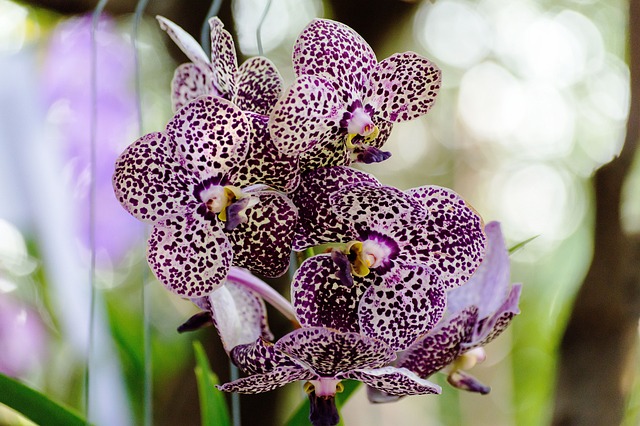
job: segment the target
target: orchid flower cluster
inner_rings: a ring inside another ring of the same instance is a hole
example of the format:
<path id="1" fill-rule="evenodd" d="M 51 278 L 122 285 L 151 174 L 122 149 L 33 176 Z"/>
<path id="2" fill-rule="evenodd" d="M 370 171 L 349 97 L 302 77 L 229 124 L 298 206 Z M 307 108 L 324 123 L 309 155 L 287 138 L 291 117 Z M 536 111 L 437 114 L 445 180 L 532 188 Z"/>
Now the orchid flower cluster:
<path id="1" fill-rule="evenodd" d="M 233 41 L 218 18 L 210 19 L 212 56 L 208 57 L 193 38 L 169 20 L 159 17 L 160 25 L 192 61 L 177 67 L 172 84 L 172 103 L 175 114 L 163 131 L 145 135 L 128 147 L 117 161 L 113 183 L 118 200 L 131 215 L 154 226 L 148 242 L 148 261 L 157 279 L 172 292 L 191 300 L 203 310 L 180 327 L 180 332 L 214 324 L 231 359 L 247 376 L 219 387 L 226 392 L 262 393 L 295 381 L 303 381 L 311 402 L 310 422 L 315 425 L 336 425 L 340 419 L 333 398 L 342 388 L 341 380 L 352 379 L 367 384 L 372 402 L 386 402 L 408 395 L 441 393 L 441 388 L 426 379 L 435 372 L 449 367 L 449 383 L 459 388 L 486 394 L 488 388 L 463 371 L 482 358 L 482 347 L 502 331 L 517 312 L 520 285 L 510 287 L 508 254 L 497 223 L 484 224 L 480 216 L 457 194 L 448 188 L 425 186 L 404 191 L 384 185 L 371 175 L 350 167 L 352 163 L 384 162 L 391 154 L 381 149 L 395 124 L 425 115 L 433 104 L 440 85 L 440 71 L 432 62 L 413 52 L 400 53 L 378 62 L 372 49 L 356 32 L 341 23 L 317 18 L 304 29 L 293 47 L 293 65 L 297 79 L 286 89 L 277 68 L 266 57 L 253 57 L 239 66 Z M 292 251 L 314 254 L 303 260 L 292 279 L 290 303 L 256 276 L 278 277 L 288 270 Z M 297 329 L 275 340 L 267 324 L 265 299 L 291 319 Z M 315 255 L 318 245 L 326 249 Z"/>

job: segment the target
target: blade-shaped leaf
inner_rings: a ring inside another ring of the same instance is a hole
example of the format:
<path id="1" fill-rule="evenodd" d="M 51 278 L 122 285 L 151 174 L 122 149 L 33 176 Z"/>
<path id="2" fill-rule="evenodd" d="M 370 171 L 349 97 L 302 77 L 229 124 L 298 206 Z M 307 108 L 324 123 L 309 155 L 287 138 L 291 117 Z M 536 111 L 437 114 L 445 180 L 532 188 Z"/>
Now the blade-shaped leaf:
<path id="1" fill-rule="evenodd" d="M 10 377 L 0 374 L 0 403 L 5 405 L 20 413 L 27 418 L 38 424 L 44 424 L 54 426 L 86 426 L 88 422 L 71 409 L 53 401 L 43 394 Z"/>
<path id="2" fill-rule="evenodd" d="M 310 409 L 309 400 L 305 398 L 305 399 L 291 416 L 285 424 L 288 426 L 296 426 L 309 424 L 309 413 Z M 350 380 L 345 380 L 341 382 L 344 386 L 344 390 L 336 395 L 336 405 L 339 410 L 349 399 L 349 397 L 361 386 L 361 382 Z M 338 426 L 342 426 L 344 425 L 342 417 Z"/>
<path id="3" fill-rule="evenodd" d="M 195 370 L 198 385 L 201 414 L 201 424 L 204 426 L 229 426 L 231 424 L 224 394 L 215 387 L 219 382 L 218 378 L 212 371 L 206 354 L 200 342 L 196 341 L 194 344 L 194 349 L 197 363 Z"/>
<path id="4" fill-rule="evenodd" d="M 520 242 L 509 248 L 508 252 L 511 254 L 522 248 L 529 243 L 540 236 L 541 235 L 536 235 L 534 236 L 529 238 L 525 240 Z"/>

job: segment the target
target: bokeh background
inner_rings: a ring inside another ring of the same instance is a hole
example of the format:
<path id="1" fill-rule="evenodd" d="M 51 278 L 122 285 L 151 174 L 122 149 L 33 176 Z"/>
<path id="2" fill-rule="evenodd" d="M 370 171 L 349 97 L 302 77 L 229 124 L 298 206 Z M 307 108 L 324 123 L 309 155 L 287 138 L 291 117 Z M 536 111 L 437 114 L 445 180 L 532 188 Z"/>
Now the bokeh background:
<path id="1" fill-rule="evenodd" d="M 536 237 L 512 255 L 512 281 L 524 283 L 521 311 L 510 329 L 487 347 L 488 359 L 471 372 L 493 388 L 487 397 L 460 392 L 447 385 L 444 376 L 433 378 L 445 388 L 441 396 L 411 397 L 389 405 L 369 405 L 361 389 L 341 411 L 347 425 L 542 425 L 552 423 L 558 378 L 563 389 L 583 386 L 558 375 L 563 338 L 579 290 L 599 249 L 594 238 L 603 222 L 619 226 L 623 237 L 640 233 L 640 169 L 632 164 L 635 153 L 623 151 L 625 167 L 618 175 L 621 185 L 601 191 L 593 185 L 595 170 L 619 156 L 629 134 L 627 123 L 631 98 L 629 61 L 640 46 L 629 42 L 629 4 L 621 0 L 501 0 L 369 1 L 273 0 L 261 30 L 265 55 L 278 66 L 287 83 L 292 81 L 291 48 L 297 35 L 313 17 L 335 18 L 352 26 L 369 41 L 380 60 L 397 51 L 413 50 L 433 60 L 443 70 L 443 85 L 433 110 L 424 118 L 396 125 L 386 148 L 394 155 L 384 163 L 362 167 L 385 183 L 404 189 L 429 183 L 451 187 L 467 199 L 486 220 L 500 220 L 509 246 Z M 115 157 L 141 134 L 162 129 L 170 117 L 169 87 L 174 68 L 187 60 L 159 29 L 152 15 L 164 14 L 199 38 L 209 2 L 150 1 L 140 27 L 133 32 L 134 1 L 111 1 L 94 34 L 97 48 L 92 60 L 91 2 L 43 0 L 24 2 L 0 0 L 0 372 L 19 378 L 57 400 L 83 411 L 83 379 L 91 327 L 94 342 L 91 354 L 91 417 L 100 425 L 142 425 L 146 410 L 152 411 L 153 424 L 200 424 L 191 340 L 202 340 L 222 381 L 229 379 L 228 364 L 213 329 L 180 336 L 175 328 L 196 310 L 191 304 L 167 293 L 148 271 L 144 258 L 147 230 L 123 211 L 110 190 Z M 223 1 L 220 16 L 235 38 L 241 58 L 257 54 L 256 29 L 268 1 L 264 0 Z M 291 385 L 273 394 L 241 397 L 244 425 L 281 424 L 304 397 L 299 385 Z M 624 249 L 604 245 L 604 250 L 617 258 L 632 256 L 626 305 L 599 308 L 589 304 L 587 330 L 607 321 L 610 310 L 631 311 L 632 350 L 637 339 L 637 294 L 640 259 L 637 243 Z M 622 425 L 640 425 L 640 382 L 634 369 L 611 379 L 624 395 Z M 600 286 L 600 301 L 617 297 L 615 268 L 612 264 L 611 281 Z M 29 424 L 1 405 L 0 424 Z M 588 349 L 596 356 L 618 344 L 595 339 Z M 152 369 L 152 401 L 144 399 L 145 364 Z M 89 320 L 91 282 L 98 288 L 94 321 Z M 144 319 L 150 324 L 151 353 L 144 357 Z M 586 361 L 585 378 L 603 369 Z M 96 160 L 94 194 L 90 186 L 92 154 Z M 639 360 L 631 349 L 624 358 L 633 367 Z M 287 325 L 273 313 L 276 332 Z M 285 294 L 286 279 L 273 283 Z M 92 63 L 95 68 L 95 87 L 91 85 Z M 141 98 L 136 97 L 136 81 L 140 82 Z M 620 203 L 607 204 L 607 193 Z"/>

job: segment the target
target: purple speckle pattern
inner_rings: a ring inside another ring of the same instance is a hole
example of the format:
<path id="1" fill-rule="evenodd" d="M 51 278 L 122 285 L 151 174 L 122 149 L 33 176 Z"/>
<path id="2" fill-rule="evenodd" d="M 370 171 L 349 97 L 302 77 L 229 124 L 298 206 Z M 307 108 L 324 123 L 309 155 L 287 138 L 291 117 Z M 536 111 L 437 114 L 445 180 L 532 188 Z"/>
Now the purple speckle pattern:
<path id="1" fill-rule="evenodd" d="M 189 188 L 195 184 L 195 180 L 190 174 L 172 155 L 172 146 L 167 136 L 162 133 L 151 133 L 142 137 L 126 148 L 116 161 L 115 172 L 113 179 L 114 192 L 118 200 L 129 213 L 138 219 L 148 223 L 153 223 L 178 214 L 190 209 L 196 201 L 191 198 Z"/>
<path id="2" fill-rule="evenodd" d="M 268 277 L 277 277 L 285 273 L 289 266 L 291 247 L 297 214 L 297 209 L 287 197 L 277 192 L 269 190 L 250 193 L 259 200 L 257 205 L 246 210 L 248 221 L 239 225 L 227 234 L 235 252 L 234 262 L 236 266 L 245 267 L 255 273 Z"/>
<path id="3" fill-rule="evenodd" d="M 343 332 L 359 332 L 358 311 L 358 304 L 366 288 L 365 279 L 358 277 L 353 277 L 353 285 L 349 287 L 343 284 L 336 274 L 339 269 L 329 254 L 315 255 L 303 262 L 293 278 L 291 289 L 291 299 L 298 319 L 303 327 L 311 327 L 318 326 L 331 328 Z"/>
<path id="4" fill-rule="evenodd" d="M 238 68 L 235 46 L 233 39 L 230 33 L 223 29 L 224 25 L 218 17 L 212 17 L 209 21 L 211 31 L 210 35 L 211 41 L 211 66 L 214 73 L 214 80 L 216 85 L 216 89 L 227 99 L 231 99 L 236 92 L 235 74 Z"/>
<path id="5" fill-rule="evenodd" d="M 422 378 L 426 378 L 450 364 L 463 352 L 461 345 L 470 337 L 477 319 L 477 308 L 470 307 L 453 316 L 445 319 L 432 331 L 416 342 L 399 355 L 396 366 L 409 369 Z"/>
<path id="6" fill-rule="evenodd" d="M 237 107 L 231 103 L 219 97 L 203 96 L 189 103 L 187 107 L 181 109 L 169 122 L 166 129 L 166 133 L 176 145 L 176 156 L 180 159 L 180 163 L 193 174 L 202 179 L 228 171 L 241 159 L 245 157 L 248 150 L 249 130 L 249 124 L 246 115 Z"/>
<path id="7" fill-rule="evenodd" d="M 298 78 L 278 101 L 270 115 L 269 128 L 272 137 L 277 148 L 282 152 L 289 155 L 300 154 L 316 145 L 325 149 L 335 141 L 347 136 L 340 129 L 340 121 L 345 111 L 338 94 L 333 85 L 323 79 L 310 76 L 303 76 Z"/>
<path id="8" fill-rule="evenodd" d="M 440 394 L 442 390 L 440 386 L 419 377 L 414 373 L 406 369 L 387 366 L 382 368 L 374 369 L 362 369 L 350 371 L 340 375 L 339 378 L 344 379 L 351 379 L 361 381 L 372 388 L 390 395 L 397 396 Z"/>
<path id="9" fill-rule="evenodd" d="M 267 373 L 253 375 L 230 382 L 222 385 L 218 385 L 217 388 L 226 392 L 234 392 L 246 394 L 253 394 L 267 392 L 283 386 L 289 383 L 301 380 L 310 380 L 318 378 L 313 372 L 302 367 L 285 366 L 276 368 Z"/>
<path id="10" fill-rule="evenodd" d="M 426 218 L 421 223 L 423 238 L 413 246 L 420 261 L 428 265 L 440 278 L 447 289 L 451 289 L 466 283 L 479 266 L 485 255 L 486 241 L 481 217 L 457 194 L 452 190 L 436 186 L 424 186 L 406 191 L 414 200 L 418 201 L 426 212 Z"/>
<path id="11" fill-rule="evenodd" d="M 427 59 L 413 52 L 397 53 L 383 60 L 371 75 L 371 86 L 370 103 L 375 106 L 379 117 L 388 122 L 399 122 L 414 119 L 426 114 L 434 103 L 440 86 L 441 74 L 440 70 Z"/>
<path id="12" fill-rule="evenodd" d="M 260 183 L 268 185 L 274 189 L 288 193 L 296 189 L 300 181 L 299 163 L 298 156 L 289 156 L 276 149 L 270 137 L 267 125 L 268 117 L 246 111 L 250 126 L 250 143 L 248 152 L 245 160 L 235 165 L 229 173 L 233 182 L 237 185 L 243 187 Z"/>
<path id="13" fill-rule="evenodd" d="M 358 183 L 380 186 L 376 178 L 369 174 L 347 167 L 325 167 L 304 173 L 297 189 L 292 195 L 292 199 L 300 211 L 294 239 L 293 248 L 298 251 L 324 243 L 335 242 L 346 242 L 356 237 L 350 230 L 348 225 L 341 222 L 331 208 L 329 201 L 330 196 L 342 188 Z"/>
<path id="14" fill-rule="evenodd" d="M 372 273 L 367 277 L 369 282 L 373 282 L 361 298 L 359 306 L 359 321 L 362 333 L 372 338 L 381 340 L 397 351 L 404 350 L 420 336 L 433 328 L 443 315 L 446 302 L 446 296 L 436 275 L 432 274 L 424 267 L 417 265 L 400 264 L 383 276 Z"/>
<path id="15" fill-rule="evenodd" d="M 237 105 L 242 109 L 264 115 L 269 115 L 282 93 L 283 89 L 283 80 L 275 66 L 269 59 L 262 57 L 253 57 L 244 62 L 238 69 L 235 79 L 237 91 L 231 101 Z"/>
<path id="16" fill-rule="evenodd" d="M 152 270 L 160 282 L 173 292 L 191 298 L 207 295 L 221 285 L 228 272 L 233 254 L 230 244 L 224 234 L 199 214 L 188 214 L 171 217 L 156 224 L 149 239 L 148 248 L 148 260 Z"/>
<path id="17" fill-rule="evenodd" d="M 366 90 L 369 86 L 370 72 L 377 67 L 377 59 L 372 49 L 360 35 L 344 24 L 326 19 L 315 19 L 305 28 L 296 41 L 293 51 L 293 62 L 296 75 L 312 75 L 335 81 L 344 102 L 348 104 L 355 100 L 355 95 Z"/>
<path id="18" fill-rule="evenodd" d="M 172 107 L 174 112 L 179 110 L 188 103 L 200 96 L 210 94 L 217 95 L 212 83 L 210 70 L 203 70 L 193 63 L 185 63 L 177 67 L 174 73 L 171 85 L 171 92 Z"/>
<path id="19" fill-rule="evenodd" d="M 244 372 L 248 374 L 263 374 L 274 370 L 279 367 L 289 366 L 298 368 L 298 364 L 276 349 L 272 342 L 259 338 L 255 342 L 234 347 L 229 355 L 234 364 Z"/>
<path id="20" fill-rule="evenodd" d="M 357 333 L 342 333 L 322 327 L 310 327 L 300 329 L 288 334 L 276 342 L 276 348 L 311 368 L 319 377 L 334 377 L 336 374 L 354 369 L 371 368 L 381 367 L 395 359 L 396 355 L 393 350 L 379 341 L 365 337 Z"/>

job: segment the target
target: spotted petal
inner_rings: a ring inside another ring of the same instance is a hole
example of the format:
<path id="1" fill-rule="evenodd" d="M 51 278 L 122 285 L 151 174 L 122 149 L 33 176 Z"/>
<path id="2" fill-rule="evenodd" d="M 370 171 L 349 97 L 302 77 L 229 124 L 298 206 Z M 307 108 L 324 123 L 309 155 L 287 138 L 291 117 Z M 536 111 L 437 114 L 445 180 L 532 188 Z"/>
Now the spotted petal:
<path id="1" fill-rule="evenodd" d="M 186 63 L 177 67 L 174 73 L 171 85 L 172 89 L 172 106 L 174 113 L 191 101 L 202 95 L 209 94 L 217 95 L 217 93 L 212 83 L 210 70 L 203 70 L 192 63 Z"/>
<path id="2" fill-rule="evenodd" d="M 160 282 L 166 286 L 169 290 L 179 295 L 194 298 L 209 294 L 222 284 L 228 272 L 233 255 L 230 244 L 222 231 L 215 225 L 204 219 L 203 215 L 197 214 L 187 214 L 167 219 L 155 226 L 149 240 L 148 251 L 148 260 L 152 270 Z"/>
<path id="3" fill-rule="evenodd" d="M 358 304 L 362 295 L 366 289 L 365 279 L 360 277 L 354 277 L 354 285 L 350 286 L 343 285 L 336 275 L 337 267 L 329 254 L 314 256 L 304 261 L 293 278 L 291 289 L 291 297 L 297 317 L 303 327 L 327 327 L 343 332 L 359 332 L 358 313 Z"/>
<path id="4" fill-rule="evenodd" d="M 221 390 L 227 392 L 234 392 L 246 394 L 253 394 L 267 392 L 285 385 L 289 383 L 301 380 L 310 380 L 317 377 L 314 373 L 301 367 L 295 367 L 287 366 L 277 368 L 267 373 L 263 374 L 252 375 L 232 382 L 226 383 L 217 387 Z"/>
<path id="5" fill-rule="evenodd" d="M 412 372 L 406 369 L 387 366 L 382 368 L 374 369 L 361 369 L 350 371 L 339 376 L 340 378 L 358 380 L 376 389 L 391 395 L 403 396 L 431 394 L 440 394 L 442 390 L 441 387 L 427 380 L 422 379 Z"/>
<path id="6" fill-rule="evenodd" d="M 340 129 L 340 124 L 345 108 L 332 84 L 325 80 L 311 76 L 301 76 L 294 83 L 277 102 L 271 113 L 269 123 L 270 134 L 277 148 L 282 152 L 289 155 L 298 155 L 308 150 L 317 144 L 324 146 L 327 143 L 346 137 L 346 133 Z"/>
<path id="7" fill-rule="evenodd" d="M 287 197 L 279 193 L 268 190 L 249 192 L 260 201 L 254 207 L 248 208 L 246 212 L 248 221 L 239 225 L 227 234 L 235 252 L 234 265 L 244 267 L 257 274 L 269 277 L 276 277 L 285 273 L 289 265 L 294 228 L 297 217 L 297 209 Z"/>
<path id="8" fill-rule="evenodd" d="M 216 88 L 226 99 L 233 99 L 236 92 L 235 74 L 238 68 L 235 46 L 233 39 L 230 33 L 223 29 L 224 25 L 218 17 L 212 17 L 209 21 L 211 32 L 211 62 L 215 77 Z"/>
<path id="9" fill-rule="evenodd" d="M 256 293 L 227 279 L 226 283 L 216 291 L 209 295 L 211 314 L 225 349 L 228 353 L 236 346 L 254 343 L 258 338 L 273 339 L 267 323 L 267 314 L 264 302 Z"/>
<path id="10" fill-rule="evenodd" d="M 445 188 L 434 186 L 425 186 L 408 190 L 407 193 L 420 203 L 427 212 L 426 219 L 421 225 L 424 237 L 415 246 L 417 254 L 422 262 L 426 263 L 441 279 L 448 290 L 466 283 L 477 268 L 484 257 L 486 241 L 481 217 L 457 194 L 453 191 Z"/>
<path id="11" fill-rule="evenodd" d="M 185 168 L 203 180 L 212 176 L 223 174 L 245 158 L 248 149 L 249 131 L 249 125 L 247 117 L 238 107 L 219 97 L 202 96 L 189 104 L 179 111 L 167 125 L 166 131 L 176 144 L 176 152 Z"/>
<path id="12" fill-rule="evenodd" d="M 420 236 L 415 234 L 416 225 L 423 220 L 424 213 L 419 204 L 409 196 L 395 188 L 387 186 L 378 186 L 367 184 L 358 184 L 345 187 L 330 196 L 330 201 L 333 213 L 337 216 L 338 220 L 348 225 L 352 234 L 357 236 L 361 239 L 366 239 L 372 230 L 394 239 L 401 249 Z"/>
<path id="13" fill-rule="evenodd" d="M 153 223 L 178 214 L 190 209 L 193 201 L 189 189 L 194 183 L 192 175 L 174 159 L 170 141 L 164 133 L 151 133 L 142 137 L 129 146 L 119 157 L 116 162 L 113 184 L 116 197 L 123 206 L 131 215 L 144 222 Z"/>
<path id="14" fill-rule="evenodd" d="M 422 378 L 426 378 L 450 364 L 464 351 L 460 346 L 470 338 L 477 320 L 477 309 L 472 306 L 441 321 L 438 326 L 413 344 L 399 355 L 396 366 L 409 369 Z"/>
<path id="15" fill-rule="evenodd" d="M 337 82 L 343 101 L 350 104 L 358 95 L 368 91 L 370 83 L 370 74 L 377 66 L 377 60 L 374 52 L 362 37 L 349 27 L 341 23 L 324 19 L 315 19 L 305 28 L 296 41 L 293 51 L 293 64 L 297 76 L 310 75 L 331 79 Z"/>
<path id="16" fill-rule="evenodd" d="M 435 65 L 425 58 L 413 52 L 406 52 L 392 55 L 381 62 L 371 75 L 372 86 L 371 98 L 366 100 L 373 105 L 377 116 L 387 121 L 396 122 L 411 120 L 427 113 L 433 104 L 440 86 L 441 72 Z"/>
<path id="17" fill-rule="evenodd" d="M 235 78 L 237 90 L 232 100 L 237 105 L 244 110 L 266 115 L 270 113 L 283 91 L 283 79 L 275 66 L 269 59 L 262 57 L 253 57 L 244 62 L 238 69 Z"/>
<path id="18" fill-rule="evenodd" d="M 171 21 L 161 16 L 157 16 L 161 29 L 163 29 L 192 62 L 201 66 L 204 70 L 204 65 L 208 65 L 210 62 L 200 45 L 194 38 L 180 27 Z"/>
<path id="19" fill-rule="evenodd" d="M 262 338 L 258 338 L 252 343 L 237 346 L 233 348 L 229 355 L 234 364 L 243 371 L 249 374 L 263 374 L 274 370 L 279 367 L 290 366 L 294 367 L 299 366 L 293 360 L 276 349 L 273 343 Z"/>
<path id="20" fill-rule="evenodd" d="M 268 130 L 268 116 L 247 112 L 246 114 L 250 121 L 251 133 L 249 150 L 245 160 L 240 163 L 229 173 L 231 182 L 236 186 L 244 187 L 256 184 L 264 184 L 284 192 L 290 192 L 298 186 L 300 179 L 298 157 L 286 155 L 277 150 L 270 137 Z"/>
<path id="21" fill-rule="evenodd" d="M 359 307 L 359 320 L 362 334 L 382 341 L 397 351 L 404 350 L 409 346 L 420 336 L 431 330 L 442 317 L 446 302 L 446 297 L 438 277 L 422 266 L 405 264 L 399 264 L 388 273 L 382 276 L 372 273 L 366 277 L 373 282 L 361 299 Z"/>
<path id="22" fill-rule="evenodd" d="M 521 290 L 521 284 L 515 284 L 512 288 L 507 298 L 499 309 L 490 317 L 479 323 L 473 334 L 472 341 L 464 345 L 465 349 L 471 349 L 477 347 L 484 346 L 493 340 L 507 328 L 514 316 L 520 313 L 518 306 Z"/>
<path id="23" fill-rule="evenodd" d="M 303 174 L 299 187 L 292 195 L 292 199 L 300 211 L 294 241 L 294 250 L 301 250 L 324 243 L 335 242 L 346 242 L 356 237 L 350 230 L 349 226 L 339 221 L 332 209 L 329 200 L 330 196 L 342 188 L 355 184 L 370 184 L 374 186 L 381 186 L 376 178 L 369 174 L 347 167 L 324 167 Z"/>
<path id="24" fill-rule="evenodd" d="M 508 252 L 501 231 L 499 222 L 490 222 L 485 228 L 487 239 L 487 251 L 483 261 L 471 278 L 465 285 L 451 290 L 448 294 L 448 308 L 450 312 L 455 312 L 471 305 L 477 306 L 479 310 L 479 318 L 486 318 L 498 310 L 508 296 L 510 284 L 510 266 Z"/>
<path id="25" fill-rule="evenodd" d="M 276 342 L 276 348 L 302 363 L 311 367 L 315 373 L 323 377 L 333 377 L 339 373 L 361 368 L 379 368 L 395 359 L 395 353 L 388 347 L 381 342 L 368 338 L 357 333 L 342 333 L 321 327 L 311 327 L 299 329 L 286 335 Z"/>

